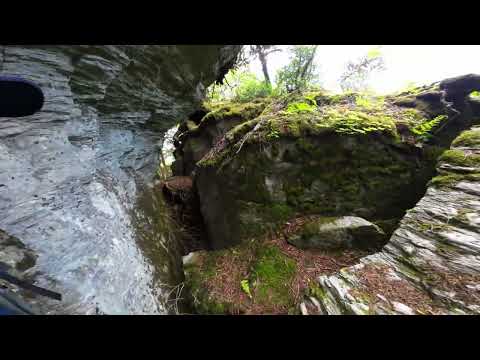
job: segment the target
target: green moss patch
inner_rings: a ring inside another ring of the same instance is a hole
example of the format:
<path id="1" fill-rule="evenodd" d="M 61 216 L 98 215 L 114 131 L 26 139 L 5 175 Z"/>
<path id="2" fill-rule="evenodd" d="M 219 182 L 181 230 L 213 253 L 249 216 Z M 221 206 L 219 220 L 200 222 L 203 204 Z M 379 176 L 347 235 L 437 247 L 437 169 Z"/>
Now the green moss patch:
<path id="1" fill-rule="evenodd" d="M 464 132 L 458 137 L 453 141 L 452 145 L 455 147 L 475 147 L 480 146 L 480 131 L 476 130 L 469 130 L 471 131 L 466 131 Z"/>
<path id="2" fill-rule="evenodd" d="M 319 127 L 335 129 L 336 133 L 354 135 L 363 135 L 372 132 L 386 133 L 396 137 L 396 128 L 394 119 L 390 116 L 387 115 L 371 114 L 365 112 L 345 109 L 332 109 L 326 111 L 323 120 L 316 125 Z"/>
<path id="3" fill-rule="evenodd" d="M 253 266 L 250 280 L 253 285 L 256 300 L 261 304 L 265 306 L 277 306 L 289 308 L 294 305 L 291 291 L 289 287 L 296 272 L 296 265 L 294 261 L 286 256 L 275 246 L 267 246 L 260 248 L 257 258 Z"/>
<path id="4" fill-rule="evenodd" d="M 443 154 L 439 159 L 440 162 L 445 162 L 452 165 L 468 167 L 476 167 L 480 166 L 480 155 L 476 154 L 467 154 L 461 150 L 455 149 L 450 150 L 446 150 Z"/>
<path id="5" fill-rule="evenodd" d="M 205 124 L 211 122 L 217 122 L 227 120 L 230 118 L 239 118 L 243 120 L 250 120 L 255 118 L 260 115 L 266 106 L 266 102 L 261 102 L 255 103 L 251 102 L 247 103 L 238 103 L 230 102 L 222 105 L 215 108 L 210 112 L 201 120 L 200 125 Z"/>
<path id="6" fill-rule="evenodd" d="M 418 142 L 424 142 L 433 136 L 433 131 L 447 120 L 446 115 L 440 115 L 430 119 L 424 112 L 414 108 L 404 108 L 393 105 L 383 97 L 376 97 L 364 94 L 347 94 L 330 96 L 319 92 L 310 93 L 293 93 L 274 100 L 266 106 L 261 113 L 254 112 L 255 118 L 246 109 L 253 104 L 236 104 L 241 110 L 234 110 L 227 105 L 208 114 L 202 122 L 212 118 L 223 118 L 226 114 L 245 113 L 245 121 L 235 127 L 226 134 L 221 146 L 214 149 L 199 162 L 198 166 L 216 166 L 233 157 L 246 145 L 272 143 L 279 141 L 283 138 L 290 138 L 299 139 L 308 136 L 320 136 L 331 133 L 350 136 L 370 136 L 379 134 L 393 138 L 400 143 L 404 142 L 404 137 L 400 137 L 398 129 L 402 128 Z"/>
<path id="7" fill-rule="evenodd" d="M 435 177 L 430 181 L 429 185 L 437 188 L 450 187 L 454 186 L 460 182 L 463 181 L 477 182 L 480 181 L 480 174 L 450 174 L 448 175 L 440 175 Z"/>

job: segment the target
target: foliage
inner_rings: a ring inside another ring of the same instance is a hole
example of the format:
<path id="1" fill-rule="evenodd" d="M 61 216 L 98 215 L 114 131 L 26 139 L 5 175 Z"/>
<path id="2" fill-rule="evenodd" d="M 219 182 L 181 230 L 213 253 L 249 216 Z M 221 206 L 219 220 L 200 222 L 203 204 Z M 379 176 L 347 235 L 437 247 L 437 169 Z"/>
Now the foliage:
<path id="1" fill-rule="evenodd" d="M 288 64 L 278 71 L 277 76 L 277 85 L 281 92 L 289 92 L 307 89 L 318 82 L 318 75 L 316 72 L 317 69 L 314 61 L 318 45 L 306 45 L 304 46 L 292 46 L 290 49 L 292 55 Z"/>
<path id="2" fill-rule="evenodd" d="M 271 140 L 276 139 L 280 137 L 280 132 L 276 129 L 273 127 L 272 123 L 269 123 L 270 130 L 266 136 L 267 140 Z"/>
<path id="3" fill-rule="evenodd" d="M 227 74 L 223 85 L 213 84 L 207 91 L 207 100 L 214 102 L 217 102 L 227 100 L 233 100 L 241 102 L 245 102 L 250 101 L 256 98 L 262 98 L 271 95 L 273 92 L 271 85 L 258 79 L 256 75 L 244 69 L 240 69 L 236 70 L 232 70 Z"/>
<path id="4" fill-rule="evenodd" d="M 246 73 L 242 79 L 239 85 L 235 90 L 235 99 L 242 102 L 250 101 L 256 98 L 260 98 L 269 96 L 272 92 L 272 87 L 267 83 L 259 80 L 254 74 L 250 73 Z"/>
<path id="5" fill-rule="evenodd" d="M 368 90 L 368 82 L 371 75 L 375 72 L 385 70 L 385 64 L 380 49 L 376 48 L 371 50 L 364 56 L 355 61 L 349 61 L 346 66 L 346 70 L 342 75 L 339 81 L 343 91 L 350 91 L 363 92 Z"/>

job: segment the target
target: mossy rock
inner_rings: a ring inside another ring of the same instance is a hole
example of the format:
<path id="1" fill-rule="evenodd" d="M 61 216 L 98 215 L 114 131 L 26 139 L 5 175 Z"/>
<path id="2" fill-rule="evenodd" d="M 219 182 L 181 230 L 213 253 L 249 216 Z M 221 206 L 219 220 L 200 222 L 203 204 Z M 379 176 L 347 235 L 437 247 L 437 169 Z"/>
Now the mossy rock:
<path id="1" fill-rule="evenodd" d="M 200 197 L 202 211 L 212 248 L 218 249 L 238 244 L 253 237 L 261 236 L 296 214 L 318 214 L 324 216 L 359 215 L 369 221 L 377 221 L 401 218 L 405 210 L 411 208 L 425 192 L 426 184 L 434 176 L 437 159 L 445 149 L 426 144 L 436 129 L 444 124 L 446 117 L 437 111 L 431 112 L 394 105 L 392 98 L 374 97 L 363 94 L 351 94 L 331 96 L 323 92 L 293 93 L 271 101 L 257 117 L 238 124 L 224 135 L 221 144 L 210 150 L 196 165 L 196 187 Z M 419 101 L 430 101 L 431 93 L 437 91 L 436 87 L 424 89 L 415 95 Z"/>
<path id="2" fill-rule="evenodd" d="M 463 151 L 456 149 L 452 149 L 444 152 L 439 159 L 440 164 L 443 163 L 447 163 L 451 165 L 467 167 L 480 167 L 480 154 L 468 154 Z M 480 141 L 479 144 L 480 146 Z"/>
<path id="3" fill-rule="evenodd" d="M 269 230 L 264 224 L 274 225 L 286 220 L 295 213 L 334 216 L 354 214 L 357 209 L 364 208 L 369 215 L 366 220 L 384 220 L 402 217 L 404 210 L 412 207 L 424 193 L 426 184 L 434 173 L 435 161 L 423 160 L 421 151 L 407 146 L 399 147 L 395 140 L 386 136 L 362 136 L 331 133 L 315 136 L 305 136 L 289 139 L 279 139 L 266 145 L 256 144 L 245 144 L 240 152 L 230 159 L 226 158 L 218 162 L 205 163 L 197 169 L 196 182 L 202 206 L 202 212 L 213 248 L 233 245 Z"/>
<path id="4" fill-rule="evenodd" d="M 457 147 L 479 147 L 480 145 L 480 132 L 477 127 L 477 129 L 476 130 L 472 130 L 466 131 L 464 132 L 453 141 L 452 146 Z"/>
<path id="5" fill-rule="evenodd" d="M 201 160 L 216 143 L 231 129 L 250 120 L 254 119 L 261 114 L 267 105 L 267 100 L 245 103 L 225 102 L 213 105 L 205 106 L 204 111 L 196 112 L 194 118 L 198 114 L 205 114 L 200 120 L 196 119 L 188 119 L 180 125 L 179 129 L 176 135 L 177 143 L 176 150 L 174 154 L 176 160 L 173 166 L 174 170 L 174 175 L 190 175 L 195 168 L 197 162 Z"/>
<path id="6" fill-rule="evenodd" d="M 463 181 L 476 182 L 480 182 L 480 174 L 449 174 L 447 175 L 440 175 L 435 177 L 429 182 L 429 186 L 432 186 L 436 188 L 445 188 L 452 187 Z"/>
<path id="7" fill-rule="evenodd" d="M 447 188 L 455 186 L 462 181 L 475 182 L 480 181 L 480 154 L 470 149 L 478 150 L 480 147 L 480 128 L 475 127 L 471 130 L 465 131 L 458 136 L 452 143 L 452 149 L 445 151 L 439 158 L 439 170 L 440 174 L 432 179 L 429 183 L 430 186 L 437 188 Z"/>
<path id="8" fill-rule="evenodd" d="M 290 236 L 287 240 L 290 244 L 302 249 L 316 249 L 329 250 L 352 249 L 372 249 L 379 248 L 385 244 L 387 237 L 383 230 L 374 224 L 358 217 L 346 216 L 344 217 L 322 217 L 307 223 L 296 233 Z"/>

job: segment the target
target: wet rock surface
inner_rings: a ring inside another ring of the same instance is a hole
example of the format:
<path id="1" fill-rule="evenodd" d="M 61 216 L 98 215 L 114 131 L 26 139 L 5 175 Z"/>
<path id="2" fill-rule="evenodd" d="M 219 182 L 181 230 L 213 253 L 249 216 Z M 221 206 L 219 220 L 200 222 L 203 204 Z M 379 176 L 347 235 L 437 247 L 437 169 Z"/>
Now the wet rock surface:
<path id="1" fill-rule="evenodd" d="M 172 281 L 172 272 L 178 272 L 180 259 L 172 260 L 172 244 L 174 233 L 167 221 L 158 220 L 164 208 L 160 197 L 156 200 L 150 185 L 158 165 L 159 141 L 164 131 L 196 109 L 202 98 L 204 89 L 232 64 L 239 46 L 200 46 L 116 45 L 95 46 L 1 46 L 0 74 L 22 76 L 37 83 L 45 93 L 45 106 L 41 112 L 28 118 L 0 120 L 0 229 L 16 237 L 33 250 L 38 258 L 34 269 L 40 273 L 35 284 L 63 293 L 63 303 L 45 302 L 44 312 L 93 314 L 99 310 L 105 313 L 161 313 L 166 312 L 162 297 L 162 284 Z"/>
<path id="2" fill-rule="evenodd" d="M 480 265 L 478 258 L 480 247 L 480 178 L 474 178 L 463 175 L 446 182 L 433 179 L 426 194 L 413 209 L 408 212 L 388 243 L 381 252 L 364 258 L 359 265 L 343 269 L 337 275 L 320 277 L 312 292 L 314 296 L 305 300 L 302 306 L 304 313 L 313 314 L 478 314 L 480 310 L 480 294 L 478 286 L 480 279 Z M 462 141 L 454 142 L 452 149 L 463 152 L 466 157 L 480 153 L 480 141 L 469 140 L 468 147 Z M 455 176 L 452 172 L 460 170 L 455 167 L 445 167 L 449 163 L 441 158 L 439 172 L 443 172 L 443 176 Z M 458 139 L 480 139 L 480 128 L 474 127 L 466 137 L 462 134 Z"/>

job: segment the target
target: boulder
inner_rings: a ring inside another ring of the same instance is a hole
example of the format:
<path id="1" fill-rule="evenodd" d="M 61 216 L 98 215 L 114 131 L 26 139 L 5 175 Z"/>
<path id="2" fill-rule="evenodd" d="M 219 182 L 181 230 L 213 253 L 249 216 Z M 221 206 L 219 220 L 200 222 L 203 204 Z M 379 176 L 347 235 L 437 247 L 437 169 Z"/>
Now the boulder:
<path id="1" fill-rule="evenodd" d="M 345 216 L 343 217 L 323 217 L 307 223 L 295 234 L 286 239 L 289 243 L 299 248 L 304 249 L 341 250 L 342 249 L 361 249 L 378 248 L 385 244 L 387 238 L 384 232 L 377 226 L 360 217 Z"/>
<path id="2" fill-rule="evenodd" d="M 424 193 L 427 182 L 434 176 L 436 155 L 441 149 L 425 144 L 430 129 L 446 120 L 444 115 L 430 115 L 420 110 L 400 107 L 391 103 L 373 99 L 369 105 L 357 105 L 355 96 L 330 96 L 323 94 L 291 94 L 285 98 L 272 101 L 259 116 L 234 127 L 225 134 L 196 165 L 194 181 L 200 200 L 202 212 L 212 249 L 221 249 L 264 234 L 296 214 L 317 214 L 323 216 L 339 216 L 356 215 L 373 222 L 401 218 L 406 210 L 414 206 Z M 312 105 L 315 97 L 324 99 L 321 106 Z M 398 127 L 407 129 L 400 133 Z"/>

